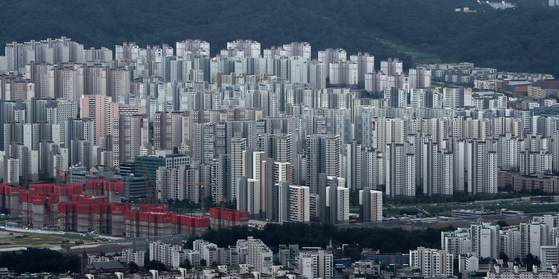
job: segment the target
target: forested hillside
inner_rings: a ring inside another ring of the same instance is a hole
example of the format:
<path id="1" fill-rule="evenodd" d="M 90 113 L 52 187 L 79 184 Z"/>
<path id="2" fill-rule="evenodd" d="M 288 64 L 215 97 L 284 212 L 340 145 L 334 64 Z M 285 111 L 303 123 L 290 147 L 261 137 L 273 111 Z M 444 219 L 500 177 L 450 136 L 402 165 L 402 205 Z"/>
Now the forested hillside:
<path id="1" fill-rule="evenodd" d="M 134 41 L 140 45 L 168 43 L 173 44 L 178 40 L 199 38 L 211 42 L 213 54 L 226 46 L 226 42 L 237 39 L 251 39 L 259 41 L 264 48 L 294 41 L 308 41 L 315 51 L 329 47 L 343 47 L 350 53 L 367 50 L 380 59 L 390 56 L 399 56 L 409 66 L 410 60 L 397 53 L 395 45 L 408 47 L 423 53 L 435 54 L 442 61 L 469 61 L 481 66 L 491 66 L 504 70 L 552 73 L 559 76 L 559 54 L 556 50 L 559 45 L 559 10 L 546 8 L 541 5 L 520 6 L 516 9 L 496 10 L 472 0 L 309 0 L 305 1 L 289 0 L 266 1 L 260 0 L 168 0 L 164 1 L 144 0 L 33 0 L 9 1 L 2 0 L 0 4 L 0 44 L 13 41 L 19 42 L 66 36 L 89 47 L 112 47 L 125 41 Z M 455 12 L 454 8 L 465 7 L 478 11 L 474 13 Z"/>

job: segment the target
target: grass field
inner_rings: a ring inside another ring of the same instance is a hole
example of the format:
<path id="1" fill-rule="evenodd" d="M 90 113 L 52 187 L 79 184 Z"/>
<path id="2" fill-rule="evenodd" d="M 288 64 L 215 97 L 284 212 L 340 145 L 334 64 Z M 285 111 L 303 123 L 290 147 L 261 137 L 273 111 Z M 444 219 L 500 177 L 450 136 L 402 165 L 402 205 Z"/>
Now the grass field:
<path id="1" fill-rule="evenodd" d="M 392 42 L 387 40 L 383 40 L 384 44 L 388 45 L 392 48 L 399 52 L 405 53 L 407 55 L 411 56 L 414 63 L 418 64 L 422 64 L 441 63 L 442 61 L 438 55 L 430 53 L 426 53 L 413 48 L 407 47 L 402 45 L 398 45 Z"/>
<path id="2" fill-rule="evenodd" d="M 19 247 L 48 248 L 62 248 L 62 246 L 69 247 L 80 245 L 95 243 L 93 237 L 71 236 L 65 235 L 43 234 L 30 233 L 10 232 L 0 228 L 0 249 L 4 248 Z M 83 241 L 83 244 L 75 244 L 76 241 Z M 64 240 L 70 240 L 66 243 L 62 242 Z M 13 233 L 13 235 L 9 235 L 9 233 Z"/>

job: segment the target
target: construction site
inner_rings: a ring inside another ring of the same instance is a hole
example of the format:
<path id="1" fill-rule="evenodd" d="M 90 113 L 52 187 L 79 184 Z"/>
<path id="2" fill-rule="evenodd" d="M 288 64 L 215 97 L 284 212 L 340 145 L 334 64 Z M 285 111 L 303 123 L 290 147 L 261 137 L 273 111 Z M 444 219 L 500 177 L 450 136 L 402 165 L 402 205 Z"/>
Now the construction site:
<path id="1" fill-rule="evenodd" d="M 56 229 L 71 232 L 92 233 L 122 237 L 147 237 L 173 235 L 179 234 L 184 235 L 201 234 L 211 228 L 217 229 L 239 225 L 248 225 L 249 213 L 245 211 L 241 211 L 225 208 L 225 201 L 219 201 L 215 203 L 218 207 L 211 208 L 209 216 L 206 216 L 204 206 L 202 201 L 200 214 L 182 214 L 169 212 L 168 204 L 155 204 L 155 195 L 148 195 L 148 203 L 136 205 L 122 201 L 123 182 L 104 179 L 89 179 L 83 184 L 31 184 L 27 191 L 18 185 L 6 184 L 0 184 L 0 210 L 9 216 L 22 216 L 21 226 L 25 228 L 44 229 Z"/>

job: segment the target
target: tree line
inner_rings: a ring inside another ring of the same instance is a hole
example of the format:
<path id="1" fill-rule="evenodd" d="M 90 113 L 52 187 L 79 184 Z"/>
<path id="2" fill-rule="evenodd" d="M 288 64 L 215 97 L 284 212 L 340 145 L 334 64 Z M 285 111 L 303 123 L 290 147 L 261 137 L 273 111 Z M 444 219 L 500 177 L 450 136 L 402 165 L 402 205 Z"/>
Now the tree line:
<path id="1" fill-rule="evenodd" d="M 281 244 L 297 244 L 301 247 L 321 247 L 326 248 L 331 242 L 334 247 L 339 247 L 343 244 L 356 245 L 362 248 L 371 248 L 375 250 L 379 250 L 384 253 L 407 252 L 420 246 L 432 248 L 440 248 L 440 232 L 444 230 L 450 230 L 454 228 L 436 229 L 429 228 L 425 230 L 408 231 L 401 229 L 367 228 L 343 228 L 330 224 L 313 223 L 309 224 L 299 223 L 287 223 L 283 224 L 269 224 L 259 229 L 246 226 L 239 226 L 227 229 L 211 230 L 200 236 L 189 237 L 186 248 L 192 248 L 192 242 L 196 239 L 201 238 L 216 244 L 220 247 L 226 247 L 230 245 L 235 245 L 238 239 L 245 239 L 249 236 L 260 239 L 270 247 L 277 247 Z M 0 253 L 0 267 L 6 267 L 20 274 L 26 272 L 34 273 L 41 272 L 63 273 L 67 272 L 76 273 L 80 272 L 80 260 L 79 256 L 46 249 L 29 248 L 25 251 Z M 147 253 L 145 269 L 167 270 L 162 263 L 155 261 L 149 261 Z M 139 268 L 135 263 L 130 266 L 133 272 L 138 272 Z M 183 266 L 191 266 L 190 263 L 184 262 Z"/>
<path id="2" fill-rule="evenodd" d="M 74 272 L 80 273 L 80 258 L 76 255 L 62 253 L 48 249 L 29 248 L 25 251 L 0 253 L 0 267 L 6 267 L 10 270 L 13 270 L 19 274 L 26 272 L 34 273 L 41 272 L 64 273 L 69 272 L 76 273 Z"/>
<path id="3" fill-rule="evenodd" d="M 431 248 L 440 248 L 440 232 L 453 229 L 451 228 L 437 229 L 429 228 L 425 230 L 408 231 L 403 229 L 367 228 L 344 228 L 329 224 L 313 223 L 309 224 L 299 223 L 286 223 L 282 224 L 268 224 L 259 229 L 245 226 L 240 226 L 227 229 L 210 230 L 201 236 L 201 238 L 210 242 L 214 243 L 220 247 L 225 247 L 229 245 L 235 245 L 238 239 L 246 239 L 249 235 L 261 240 L 270 247 L 279 247 L 280 244 L 297 244 L 301 247 L 321 247 L 326 248 L 331 242 L 334 247 L 339 247 L 343 244 L 356 245 L 362 248 L 371 248 L 374 250 L 379 250 L 383 253 L 408 252 L 411 249 L 415 249 L 419 246 Z M 191 237 L 187 243 L 187 247 L 192 248 L 192 242 L 199 237 Z"/>

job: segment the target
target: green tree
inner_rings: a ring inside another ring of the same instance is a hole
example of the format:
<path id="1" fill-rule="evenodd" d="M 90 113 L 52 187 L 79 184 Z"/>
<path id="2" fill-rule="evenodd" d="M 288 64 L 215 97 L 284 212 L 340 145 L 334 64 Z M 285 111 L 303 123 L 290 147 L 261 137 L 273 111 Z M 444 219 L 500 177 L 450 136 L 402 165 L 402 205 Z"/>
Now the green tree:
<path id="1" fill-rule="evenodd" d="M 541 262 L 540 261 L 537 256 L 535 256 L 530 253 L 526 255 L 526 257 L 522 260 L 523 262 L 527 267 L 527 271 L 531 271 L 533 270 L 533 266 L 539 266 Z"/>
<path id="2" fill-rule="evenodd" d="M 63 254 L 59 252 L 48 249 L 44 249 L 28 248 L 26 251 L 6 253 L 0 253 L 0 264 L 14 270 L 16 273 L 29 272 L 35 273 L 40 272 L 49 272 L 58 273 L 70 271 L 71 272 L 79 272 L 80 268 L 80 260 L 77 255 Z"/>
<path id="3" fill-rule="evenodd" d="M 237 239 L 245 239 L 250 236 L 260 239 L 269 246 L 273 247 L 277 247 L 281 244 L 298 244 L 302 246 L 325 247 L 329 244 L 331 238 L 334 247 L 342 244 L 357 244 L 361 247 L 369 247 L 375 249 L 379 249 L 385 253 L 402 252 L 408 251 L 419 246 L 439 248 L 440 244 L 440 232 L 455 229 L 451 227 L 440 229 L 432 229 L 409 231 L 401 229 L 367 228 L 340 228 L 330 224 L 326 224 L 314 223 L 310 224 L 296 223 L 286 223 L 282 225 L 276 224 L 268 224 L 263 228 L 259 230 L 246 227 L 235 227 L 228 229 L 211 230 L 204 234 L 202 238 L 219 246 L 235 245 Z M 383 239 L 383 241 L 378 241 L 378 239 Z"/>
<path id="4" fill-rule="evenodd" d="M 140 269 L 138 265 L 134 262 L 130 262 L 128 265 L 130 270 L 129 271 L 130 275 L 131 274 L 137 273 Z"/>
<path id="5" fill-rule="evenodd" d="M 182 245 L 184 249 L 193 249 L 193 242 L 196 240 L 202 238 L 198 235 L 192 235 L 186 240 L 188 241 L 183 241 L 183 243 Z"/>
<path id="6" fill-rule="evenodd" d="M 506 253 L 502 252 L 500 252 L 499 257 L 499 258 L 503 260 L 503 262 L 508 262 L 509 260 L 508 255 Z"/>
<path id="7" fill-rule="evenodd" d="M 145 263 L 144 269 L 149 270 L 167 271 L 167 267 L 162 262 L 153 260 L 154 261 L 149 261 Z"/>
<path id="8" fill-rule="evenodd" d="M 180 267 L 188 269 L 191 269 L 192 267 L 191 263 L 189 259 L 185 259 L 180 265 Z"/>

